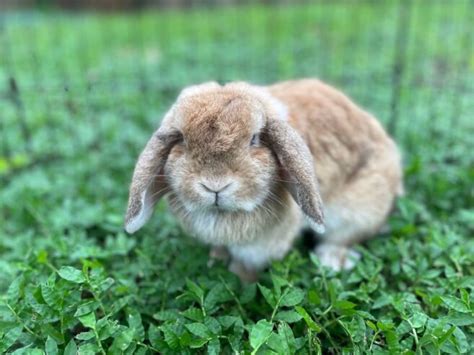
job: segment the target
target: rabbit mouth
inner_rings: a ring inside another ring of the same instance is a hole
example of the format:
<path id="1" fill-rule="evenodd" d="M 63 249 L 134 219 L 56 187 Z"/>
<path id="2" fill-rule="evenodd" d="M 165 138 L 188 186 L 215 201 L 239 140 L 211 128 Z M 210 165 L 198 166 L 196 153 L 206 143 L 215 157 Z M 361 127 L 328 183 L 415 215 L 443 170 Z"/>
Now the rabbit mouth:
<path id="1" fill-rule="evenodd" d="M 244 213 L 245 214 L 252 212 L 254 210 L 254 206 L 246 205 L 247 204 L 241 205 L 241 204 L 223 200 L 221 201 L 218 200 L 217 202 L 205 204 L 200 204 L 191 209 L 190 213 L 205 214 L 209 214 L 222 217 L 231 215 Z"/>
<path id="2" fill-rule="evenodd" d="M 212 213 L 223 214 L 224 214 L 241 211 L 241 210 L 235 207 L 223 205 L 224 204 L 218 202 L 218 201 L 213 204 L 208 206 L 207 206 L 206 210 Z"/>

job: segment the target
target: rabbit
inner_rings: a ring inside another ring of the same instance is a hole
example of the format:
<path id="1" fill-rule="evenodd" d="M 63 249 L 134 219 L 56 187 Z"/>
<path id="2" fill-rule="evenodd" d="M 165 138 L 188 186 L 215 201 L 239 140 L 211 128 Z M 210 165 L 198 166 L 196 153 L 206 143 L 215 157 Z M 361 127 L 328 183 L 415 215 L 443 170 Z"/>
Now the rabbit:
<path id="1" fill-rule="evenodd" d="M 360 108 L 341 92 L 316 79 L 302 79 L 278 83 L 264 87 L 242 82 L 233 82 L 222 85 L 211 82 L 184 88 L 139 156 L 132 178 L 125 227 L 127 233 L 134 233 L 144 225 L 152 214 L 153 207 L 161 197 L 166 196 L 169 207 L 189 233 L 212 247 L 211 256 L 223 258 L 230 255 L 229 269 L 245 281 L 256 281 L 259 272 L 271 261 L 285 257 L 304 226 L 312 228 L 323 240 L 314 250 L 322 265 L 337 270 L 352 268 L 359 257 L 350 247 L 375 235 L 384 224 L 397 196 L 403 193 L 401 158 L 396 145 L 373 116 Z"/>

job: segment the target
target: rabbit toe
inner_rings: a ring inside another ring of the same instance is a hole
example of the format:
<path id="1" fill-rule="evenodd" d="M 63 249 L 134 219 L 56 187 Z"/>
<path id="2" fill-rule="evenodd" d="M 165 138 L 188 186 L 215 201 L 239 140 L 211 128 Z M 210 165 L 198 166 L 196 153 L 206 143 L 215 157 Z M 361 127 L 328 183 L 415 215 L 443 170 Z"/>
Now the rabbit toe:
<path id="1" fill-rule="evenodd" d="M 335 271 L 348 270 L 352 269 L 360 258 L 360 254 L 355 251 L 344 246 L 329 244 L 322 244 L 316 248 L 315 252 L 319 259 L 322 265 L 331 269 Z"/>

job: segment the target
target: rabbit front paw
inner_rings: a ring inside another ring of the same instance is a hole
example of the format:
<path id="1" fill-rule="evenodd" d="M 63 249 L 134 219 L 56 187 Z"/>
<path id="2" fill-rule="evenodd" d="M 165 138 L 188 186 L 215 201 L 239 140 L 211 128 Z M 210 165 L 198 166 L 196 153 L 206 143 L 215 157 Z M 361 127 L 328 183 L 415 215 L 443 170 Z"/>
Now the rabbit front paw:
<path id="1" fill-rule="evenodd" d="M 209 267 L 211 267 L 215 264 L 216 260 L 226 263 L 229 261 L 230 257 L 229 251 L 228 251 L 227 247 L 223 246 L 212 246 L 209 253 L 209 259 L 207 265 Z"/>
<path id="2" fill-rule="evenodd" d="M 240 261 L 233 259 L 235 260 L 232 260 L 229 266 L 229 271 L 230 271 L 238 276 L 243 284 L 247 284 L 255 282 L 258 280 L 258 274 L 256 270 L 247 268 Z"/>

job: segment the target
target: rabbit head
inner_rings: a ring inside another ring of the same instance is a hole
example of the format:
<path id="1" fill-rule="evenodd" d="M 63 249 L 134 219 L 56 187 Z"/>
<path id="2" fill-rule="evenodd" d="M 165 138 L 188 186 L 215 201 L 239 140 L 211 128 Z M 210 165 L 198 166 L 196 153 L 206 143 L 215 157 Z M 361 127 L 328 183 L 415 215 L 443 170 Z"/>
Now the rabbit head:
<path id="1" fill-rule="evenodd" d="M 127 232 L 132 233 L 142 227 L 151 216 L 154 204 L 165 194 L 171 193 L 183 214 L 205 213 L 228 217 L 238 214 L 251 214 L 269 199 L 276 185 L 283 184 L 316 230 L 323 232 L 323 217 L 322 206 L 310 151 L 301 137 L 289 124 L 286 107 L 263 88 L 243 83 L 232 83 L 222 86 L 216 83 L 206 83 L 185 89 L 163 119 L 160 127 L 153 135 L 138 159 L 133 176 L 125 225 Z"/>

